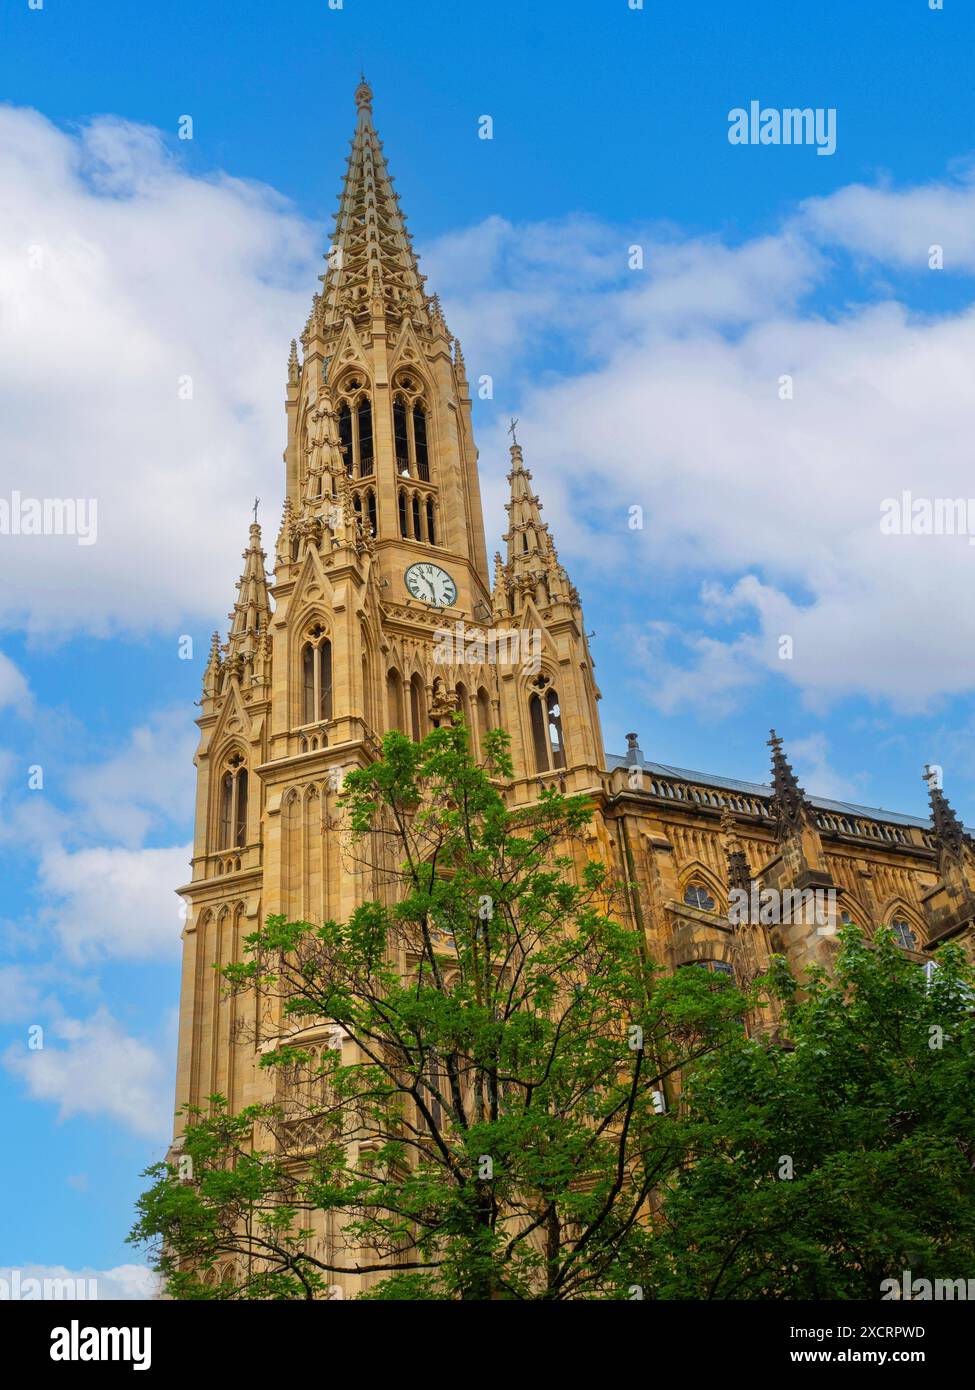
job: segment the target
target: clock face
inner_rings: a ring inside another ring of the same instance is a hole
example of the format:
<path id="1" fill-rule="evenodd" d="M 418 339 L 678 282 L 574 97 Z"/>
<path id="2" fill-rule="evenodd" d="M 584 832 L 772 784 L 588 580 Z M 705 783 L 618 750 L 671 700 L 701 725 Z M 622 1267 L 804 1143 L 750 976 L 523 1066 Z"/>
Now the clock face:
<path id="1" fill-rule="evenodd" d="M 443 569 L 433 563 L 421 562 L 411 566 L 406 570 L 404 578 L 409 593 L 418 600 L 439 607 L 448 607 L 453 605 L 457 598 L 457 587 L 451 576 Z"/>

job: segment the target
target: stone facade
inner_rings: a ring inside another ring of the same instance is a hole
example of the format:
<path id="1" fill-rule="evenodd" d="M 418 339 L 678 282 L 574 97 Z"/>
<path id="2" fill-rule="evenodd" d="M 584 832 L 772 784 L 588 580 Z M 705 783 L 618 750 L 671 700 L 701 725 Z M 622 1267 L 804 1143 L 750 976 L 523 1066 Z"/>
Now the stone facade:
<path id="1" fill-rule="evenodd" d="M 271 912 L 313 920 L 345 916 L 377 887 L 342 851 L 337 802 L 343 772 L 375 757 L 383 732 L 397 727 L 417 737 L 455 708 L 464 711 L 476 747 L 490 727 L 509 731 L 516 775 L 508 793 L 513 804 L 529 803 L 548 782 L 591 796 L 596 812 L 590 848 L 633 884 L 624 908 L 646 933 L 650 955 L 672 969 L 695 961 L 748 977 L 781 951 L 796 968 L 832 958 L 838 918 L 892 924 L 915 957 L 952 935 L 971 942 L 975 900 L 975 849 L 937 788 L 932 788 L 933 822 L 809 798 L 801 790 L 773 733 L 771 785 L 745 784 L 646 762 L 633 734 L 624 757 L 603 750 L 595 677 L 579 596 L 561 565 L 517 442 L 512 443 L 506 551 L 488 570 L 466 365 L 436 297 L 427 294 L 372 121 L 370 88 L 363 82 L 356 92 L 358 120 L 327 267 L 299 343 L 293 342 L 287 369 L 286 497 L 269 576 L 259 525 L 252 524 L 227 643 L 214 634 L 201 701 L 195 840 L 184 943 L 177 1106 L 223 1092 L 233 1108 L 264 1098 L 277 1081 L 256 1067 L 257 1048 L 278 1039 L 275 1019 L 237 1016 L 241 1005 L 224 997 L 212 966 L 241 959 L 243 938 Z M 831 904 L 825 921 L 729 921 L 729 893 L 754 886 L 823 894 Z"/>

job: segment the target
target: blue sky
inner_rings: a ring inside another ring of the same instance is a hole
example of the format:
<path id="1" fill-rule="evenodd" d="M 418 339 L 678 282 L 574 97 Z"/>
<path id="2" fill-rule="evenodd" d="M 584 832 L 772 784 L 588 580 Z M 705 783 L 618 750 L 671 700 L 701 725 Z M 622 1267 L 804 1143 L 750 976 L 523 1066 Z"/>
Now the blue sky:
<path id="1" fill-rule="evenodd" d="M 165 1151 L 171 1095 L 180 924 L 176 899 L 191 831 L 193 716 L 210 630 L 225 626 L 254 495 L 272 540 L 281 505 L 284 362 L 311 302 L 354 123 L 353 93 L 361 64 L 375 91 L 374 115 L 426 272 L 463 344 L 471 377 L 492 376 L 495 395 L 475 406 L 490 551 L 500 543 L 508 416 L 512 413 L 564 563 L 583 594 L 611 751 L 635 728 L 648 758 L 734 776 L 762 778 L 774 723 L 810 792 L 922 813 L 921 764 L 942 763 L 949 798 L 975 822 L 971 573 L 975 555 L 964 536 L 880 536 L 880 504 L 888 496 L 968 497 L 973 406 L 975 207 L 971 66 L 975 13 L 957 0 L 865 0 L 804 6 L 610 0 L 476 6 L 375 1 L 145 5 L 46 2 L 8 7 L 0 23 L 0 342 L 1 494 L 97 497 L 99 542 L 0 536 L 0 841 L 6 888 L 0 943 L 0 1087 L 12 1137 L 0 1159 L 9 1193 L 0 1263 L 114 1270 L 140 1261 L 123 1243 L 142 1167 Z M 749 104 L 835 108 L 837 150 L 728 144 L 728 111 Z M 174 382 L 193 375 L 193 405 L 177 402 Z M 476 138 L 481 115 L 493 116 L 494 140 Z M 44 1051 L 27 1051 L 28 1029 L 40 1025 Z M 194 637 L 194 660 L 178 659 L 181 635 Z M 644 269 L 628 268 L 630 246 L 643 247 Z M 43 767 L 43 788 L 28 790 L 29 767 Z M 794 639 L 793 660 L 777 657 L 782 635 Z M 931 246 L 943 246 L 944 269 L 929 268 Z M 794 399 L 779 398 L 781 376 L 793 377 Z M 107 1287 L 140 1288 L 131 1271 Z M 194 139 L 175 138 L 188 113 Z"/>

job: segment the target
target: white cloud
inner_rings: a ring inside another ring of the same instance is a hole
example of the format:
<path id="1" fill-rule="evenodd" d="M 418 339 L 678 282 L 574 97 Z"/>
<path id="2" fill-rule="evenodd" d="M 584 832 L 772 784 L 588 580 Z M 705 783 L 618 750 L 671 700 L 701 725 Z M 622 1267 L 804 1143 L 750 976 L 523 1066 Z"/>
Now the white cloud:
<path id="1" fill-rule="evenodd" d="M 168 821 L 184 822 L 192 813 L 195 776 L 192 758 L 199 738 L 187 709 L 158 712 L 132 731 L 127 744 L 114 758 L 75 770 L 66 781 L 69 793 L 84 809 L 86 831 L 111 838 L 129 846 L 140 844 L 149 831 Z"/>
<path id="2" fill-rule="evenodd" d="M 11 707 L 23 714 L 30 708 L 30 696 L 27 680 L 13 662 L 4 653 L 0 652 L 0 708 Z"/>
<path id="3" fill-rule="evenodd" d="M 0 316 L 0 415 L 4 420 L 5 496 L 96 499 L 98 508 L 97 543 L 80 547 L 73 537 L 0 535 L 0 622 L 42 632 L 182 630 L 183 621 L 227 610 L 254 494 L 277 499 L 282 489 L 283 389 L 289 340 L 303 327 L 325 229 L 313 230 L 271 189 L 226 177 L 192 178 L 167 154 L 156 131 L 101 117 L 75 135 L 62 132 L 36 112 L 3 106 L 0 111 Z M 192 376 L 193 400 L 178 399 L 179 378 Z M 273 533 L 278 521 L 276 501 L 263 515 Z"/>
<path id="4" fill-rule="evenodd" d="M 789 760 L 796 772 L 800 782 L 809 794 L 827 799 L 843 801 L 859 801 L 862 796 L 861 784 L 863 777 L 851 779 L 843 777 L 829 764 L 829 741 L 823 732 L 816 732 L 804 738 L 791 740 L 787 750 Z"/>
<path id="5" fill-rule="evenodd" d="M 944 271 L 975 271 L 975 173 L 970 168 L 958 181 L 936 181 L 921 186 L 896 189 L 888 185 L 873 186 L 853 185 L 841 189 L 827 197 L 808 200 L 802 207 L 802 220 L 807 227 L 824 241 L 843 246 L 865 258 L 929 274 L 929 249 L 936 244 L 944 248 Z"/>
<path id="6" fill-rule="evenodd" d="M 144 959 L 172 957 L 179 952 L 182 925 L 181 902 L 173 890 L 189 878 L 190 845 L 160 848 L 93 847 L 71 851 L 58 844 L 42 852 L 39 868 L 39 889 L 46 904 L 42 915 L 55 930 L 69 959 L 79 962 L 104 958 Z"/>
<path id="7" fill-rule="evenodd" d="M 133 1264 L 121 1265 L 108 1270 L 98 1270 L 88 1266 L 75 1270 L 59 1265 L 28 1264 L 21 1266 L 0 1266 L 0 1280 L 22 1300 L 46 1299 L 59 1300 L 68 1297 L 93 1298 L 98 1301 L 131 1300 L 147 1300 L 157 1297 L 159 1290 L 158 1277 L 147 1267 Z"/>
<path id="8" fill-rule="evenodd" d="M 424 265 L 464 343 L 471 376 L 492 372 L 497 402 L 519 400 L 520 436 L 562 551 L 581 583 L 619 558 L 618 583 L 636 588 L 648 565 L 725 585 L 737 605 L 736 632 L 686 631 L 687 645 L 732 694 L 771 672 L 791 682 L 819 709 L 843 693 L 866 693 L 912 711 L 974 686 L 975 608 L 953 600 L 971 587 L 975 550 L 964 538 L 881 536 L 880 503 L 908 487 L 918 496 L 968 497 L 975 401 L 968 385 L 975 353 L 975 311 L 920 318 L 890 299 L 826 313 L 807 296 L 828 291 L 831 258 L 838 247 L 898 268 L 914 266 L 935 240 L 945 244 L 948 266 L 975 266 L 975 180 L 966 177 L 914 189 L 850 187 L 792 210 L 778 229 L 736 246 L 659 227 L 617 228 L 585 216 L 519 226 L 496 216 L 426 247 Z M 28 623 L 33 630 L 170 629 L 227 605 L 253 493 L 279 498 L 284 419 L 280 401 L 287 342 L 305 320 L 322 230 L 312 230 L 272 191 L 228 178 L 194 179 L 166 155 L 157 133 L 107 118 L 69 136 L 33 112 L 0 108 L 0 191 L 9 210 L 0 233 L 0 402 L 10 454 L 35 493 L 99 497 L 99 543 L 81 548 L 63 538 L 3 538 L 0 557 L 0 621 Z M 501 423 L 481 434 L 487 525 L 499 530 L 507 440 Z M 126 776 L 123 763 L 106 770 L 91 813 L 109 831 L 126 818 L 111 806 L 110 784 Z M 525 387 L 524 356 L 556 334 L 562 350 L 545 353 L 548 375 Z M 140 803 L 129 837 L 164 813 L 163 804 Z M 628 506 L 644 505 L 648 527 L 635 537 L 625 531 Z M 194 401 L 178 401 L 175 382 L 185 372 L 194 378 Z M 57 410 L 51 410 L 51 342 L 58 341 Z M 644 270 L 627 269 L 628 248 L 643 245 Z M 779 636 L 793 637 L 794 660 L 778 661 Z M 779 399 L 781 376 L 793 377 L 794 400 Z"/>
<path id="9" fill-rule="evenodd" d="M 622 602 L 636 611 L 648 568 L 709 582 L 697 629 L 681 633 L 690 662 L 646 667 L 660 707 L 674 708 L 678 699 L 704 700 L 726 711 L 754 680 L 774 675 L 795 684 L 809 707 L 821 709 L 848 692 L 889 699 L 898 710 L 922 710 L 938 697 L 975 688 L 975 607 L 957 601 L 975 582 L 975 549 L 965 536 L 891 536 L 880 533 L 881 503 L 908 488 L 917 497 L 972 497 L 970 441 L 975 433 L 975 396 L 969 388 L 975 349 L 975 308 L 921 318 L 893 300 L 844 308 L 830 316 L 805 306 L 808 291 L 828 288 L 827 202 L 815 217 L 795 215 L 780 232 L 733 249 L 702 241 L 657 248 L 627 288 L 596 294 L 582 281 L 563 312 L 578 306 L 588 358 L 575 372 L 527 389 L 518 409 L 520 439 L 559 546 L 583 592 L 611 568 Z M 491 291 L 481 284 L 470 300 L 447 304 L 451 320 L 477 306 L 493 343 L 498 321 L 481 308 Z M 910 198 L 887 205 L 892 237 L 909 244 Z M 501 424 L 480 439 L 485 460 L 505 457 Z M 502 277 L 495 289 L 506 315 L 518 288 Z M 628 531 L 629 507 L 644 507 L 645 530 Z M 477 317 L 471 314 L 468 360 L 478 354 Z M 538 286 L 529 287 L 523 313 L 531 326 Z M 732 635 L 704 630 L 716 620 L 734 623 Z M 792 637 L 793 659 L 778 658 L 782 636 Z M 500 483 L 489 471 L 485 494 L 493 504 Z M 793 399 L 780 398 L 780 378 L 792 377 Z M 723 616 L 713 596 L 727 590 Z"/>
<path id="10" fill-rule="evenodd" d="M 19 1043 L 8 1048 L 2 1057 L 5 1067 L 24 1082 L 32 1099 L 57 1104 L 61 1122 L 78 1115 L 106 1117 L 147 1138 L 160 1141 L 168 1135 L 172 1120 L 171 1102 L 172 1083 L 168 1069 L 154 1050 L 141 1041 L 126 1034 L 103 1007 L 86 1020 L 58 1019 L 47 1028 L 43 1048 L 32 1050 Z M 64 1045 L 51 1044 L 52 1035 Z"/>

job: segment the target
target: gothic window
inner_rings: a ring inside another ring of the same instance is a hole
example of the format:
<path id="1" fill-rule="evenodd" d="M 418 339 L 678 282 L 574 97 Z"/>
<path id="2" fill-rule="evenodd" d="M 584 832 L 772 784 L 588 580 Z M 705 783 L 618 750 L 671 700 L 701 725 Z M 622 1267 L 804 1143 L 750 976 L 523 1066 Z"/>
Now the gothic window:
<path id="1" fill-rule="evenodd" d="M 389 728 L 403 730 L 403 699 L 402 682 L 398 671 L 392 669 L 387 672 L 387 719 Z"/>
<path id="2" fill-rule="evenodd" d="M 423 738 L 424 726 L 423 716 L 424 708 L 424 696 L 421 677 L 415 673 L 410 682 L 410 708 L 412 737 L 415 742 L 419 742 Z"/>
<path id="3" fill-rule="evenodd" d="M 354 459 L 352 428 L 352 416 L 350 407 L 347 402 L 342 402 L 339 413 L 339 432 L 341 449 L 348 475 L 353 473 Z"/>
<path id="4" fill-rule="evenodd" d="M 223 774 L 221 793 L 221 803 L 219 847 L 225 849 L 231 847 L 231 830 L 233 823 L 233 799 L 234 779 L 232 773 L 228 771 Z"/>
<path id="5" fill-rule="evenodd" d="M 397 376 L 393 404 L 393 425 L 394 449 L 397 471 L 400 475 L 412 477 L 422 482 L 430 482 L 430 446 L 427 408 L 420 395 L 421 383 L 407 372 Z"/>
<path id="6" fill-rule="evenodd" d="M 412 416 L 414 439 L 414 446 L 417 476 L 423 481 L 429 481 L 429 465 L 427 439 L 426 415 L 422 405 L 418 402 L 413 407 Z"/>
<path id="7" fill-rule="evenodd" d="M 346 470 L 349 476 L 363 478 L 371 476 L 374 471 L 374 436 L 371 399 L 365 388 L 365 380 L 360 376 L 353 375 L 344 382 L 342 389 L 346 396 L 341 402 L 338 415 L 339 438 Z"/>
<path id="8" fill-rule="evenodd" d="M 402 536 L 407 538 L 408 534 L 407 507 L 406 496 L 405 492 L 401 489 L 398 495 L 398 506 L 400 530 Z"/>
<path id="9" fill-rule="evenodd" d="M 540 677 L 537 683 L 541 690 L 531 695 L 529 704 L 533 746 L 537 771 L 541 773 L 566 767 L 560 705 L 556 691 L 544 688 L 548 683 L 548 677 Z"/>
<path id="10" fill-rule="evenodd" d="M 490 699 L 486 689 L 482 687 L 478 690 L 477 697 L 478 729 L 481 757 L 485 755 L 485 740 L 490 727 Z"/>
<path id="11" fill-rule="evenodd" d="M 914 951 L 918 949 L 917 936 L 907 921 L 901 918 L 892 920 L 891 928 L 896 944 L 905 949 Z"/>
<path id="12" fill-rule="evenodd" d="M 373 439 L 371 403 L 367 395 L 363 395 L 359 402 L 358 409 L 359 477 L 365 477 L 371 475 L 373 471 Z"/>
<path id="13" fill-rule="evenodd" d="M 426 504 L 427 536 L 428 542 L 432 545 L 436 544 L 436 535 L 434 515 L 434 504 L 432 498 L 428 498 Z"/>
<path id="14" fill-rule="evenodd" d="M 218 842 L 218 848 L 224 850 L 240 847 L 246 843 L 248 774 L 241 754 L 235 753 L 230 759 L 221 779 Z"/>
<path id="15" fill-rule="evenodd" d="M 545 695 L 548 739 L 553 768 L 565 768 L 565 759 L 560 705 L 556 693 L 550 689 Z"/>
<path id="16" fill-rule="evenodd" d="M 246 769 L 241 768 L 236 777 L 236 800 L 235 833 L 234 846 L 243 846 L 246 842 L 247 806 L 248 776 Z"/>
<path id="17" fill-rule="evenodd" d="M 684 889 L 683 902 L 687 905 L 704 911 L 711 912 L 715 910 L 715 900 L 704 886 L 698 880 L 688 884 Z"/>
<path id="18" fill-rule="evenodd" d="M 409 475 L 410 471 L 409 454 L 409 443 L 407 425 L 407 412 L 405 403 L 401 400 L 396 400 L 394 404 L 393 411 L 394 435 L 394 445 L 397 471 L 403 475 Z"/>
<path id="19" fill-rule="evenodd" d="M 302 724 L 310 724 L 332 719 L 332 657 L 331 644 L 320 625 L 316 624 L 309 632 L 309 639 L 303 647 L 301 657 L 302 707 Z"/>
<path id="20" fill-rule="evenodd" d="M 470 709 L 467 689 L 463 682 L 458 682 L 455 687 L 455 692 L 457 699 L 457 708 L 465 723 L 470 732 Z"/>
<path id="21" fill-rule="evenodd" d="M 415 493 L 412 498 L 412 512 L 413 534 L 414 538 L 418 540 L 422 539 L 421 530 L 420 499 Z"/>
<path id="22" fill-rule="evenodd" d="M 378 526 L 376 497 L 374 492 L 371 489 L 367 494 L 367 507 L 369 534 L 373 537 L 378 536 Z"/>
<path id="23" fill-rule="evenodd" d="M 729 962 L 715 959 L 702 959 L 687 963 L 693 968 L 703 969 L 709 974 L 734 981 L 735 975 L 734 967 Z"/>

